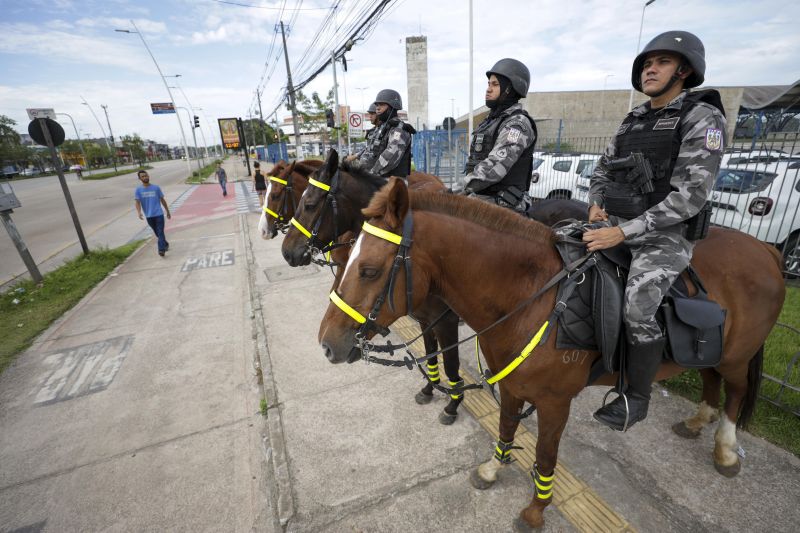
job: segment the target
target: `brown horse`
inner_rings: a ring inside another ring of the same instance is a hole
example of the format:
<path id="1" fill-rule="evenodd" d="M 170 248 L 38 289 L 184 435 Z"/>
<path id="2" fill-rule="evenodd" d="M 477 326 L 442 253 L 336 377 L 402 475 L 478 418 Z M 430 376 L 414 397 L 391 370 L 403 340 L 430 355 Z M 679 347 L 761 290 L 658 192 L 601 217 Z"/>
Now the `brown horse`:
<path id="1" fill-rule="evenodd" d="M 397 302 L 405 302 L 406 278 L 401 270 L 392 286 L 387 283 L 394 256 L 398 254 L 398 245 L 378 235 L 402 234 L 407 215 L 413 225 L 412 271 L 414 307 L 433 294 L 441 296 L 475 331 L 480 331 L 511 312 L 562 269 L 552 229 L 481 201 L 447 195 L 409 194 L 403 182 L 394 180 L 376 195 L 364 213 L 373 231 L 362 231 L 338 288 L 338 297 L 360 313 L 369 313 L 381 292 L 392 287 Z M 712 298 L 727 310 L 722 361 L 716 368 L 703 370 L 703 401 L 696 416 L 676 425 L 684 435 L 695 435 L 715 417 L 720 397 L 720 381 L 724 379 L 726 395 L 715 437 L 714 464 L 723 475 L 735 475 L 740 468 L 736 450 L 736 424 L 743 425 L 752 413 L 756 399 L 765 340 L 777 319 L 785 294 L 778 252 L 772 247 L 738 231 L 713 227 L 705 239 L 697 243 L 692 263 Z M 535 462 L 532 472 L 537 492 L 515 523 L 518 527 L 543 525 L 543 511 L 551 501 L 559 441 L 568 419 L 571 401 L 586 385 L 590 367 L 599 354 L 589 351 L 586 358 L 563 358 L 553 333 L 542 345 L 536 346 L 530 356 L 498 382 L 501 396 L 500 441 L 511 444 L 520 421 L 515 417 L 526 401 L 537 407 L 539 428 Z M 488 367 L 496 375 L 507 369 L 541 327 L 555 305 L 555 287 L 479 337 Z M 329 361 L 337 363 L 353 360 L 358 325 L 337 306 L 330 304 L 324 317 L 318 338 Z M 480 488 L 489 487 L 503 463 L 494 457 L 473 472 L 472 483 Z M 393 310 L 384 304 L 377 314 L 377 325 L 387 327 L 407 311 L 399 304 Z M 660 380 L 684 371 L 673 362 L 664 362 L 656 378 Z M 608 375 L 596 384 L 613 384 L 617 377 Z"/>
<path id="2" fill-rule="evenodd" d="M 258 226 L 262 238 L 266 240 L 274 238 L 281 229 L 287 225 L 289 220 L 294 216 L 295 210 L 308 183 L 308 176 L 321 166 L 323 162 L 319 160 L 313 160 L 295 161 L 289 164 L 281 160 L 270 170 L 266 177 L 269 181 L 264 204 Z"/>
<path id="3" fill-rule="evenodd" d="M 312 177 L 315 186 L 309 187 L 303 195 L 282 246 L 283 255 L 290 265 L 295 266 L 308 264 L 312 259 L 312 249 L 323 248 L 325 244 L 335 241 L 352 243 L 352 236 L 360 231 L 364 219 L 361 211 L 380 188 L 386 184 L 386 179 L 353 168 L 345 161 L 340 167 L 336 150 L 331 150 L 325 164 Z M 432 297 L 426 304 L 414 310 L 413 317 L 419 321 L 424 334 L 423 338 L 426 354 L 451 345 L 457 341 L 458 329 L 458 318 L 440 299 Z M 446 188 L 436 176 L 414 171 L 408 178 L 411 189 L 442 193 Z M 433 398 L 434 382 L 440 382 L 438 361 L 434 360 L 426 365 L 428 379 L 423 387 L 414 398 L 420 404 L 429 403 Z M 443 353 L 443 365 L 451 386 L 461 385 L 459 357 L 457 347 L 452 347 Z M 456 420 L 463 395 L 451 392 L 449 401 L 439 416 L 441 424 L 450 425 Z M 345 251 L 344 260 L 333 258 L 343 266 L 347 262 L 350 246 L 334 248 L 334 253 Z M 339 268 L 332 290 L 338 285 L 338 278 L 345 269 Z M 332 208 L 334 199 L 336 208 Z"/>

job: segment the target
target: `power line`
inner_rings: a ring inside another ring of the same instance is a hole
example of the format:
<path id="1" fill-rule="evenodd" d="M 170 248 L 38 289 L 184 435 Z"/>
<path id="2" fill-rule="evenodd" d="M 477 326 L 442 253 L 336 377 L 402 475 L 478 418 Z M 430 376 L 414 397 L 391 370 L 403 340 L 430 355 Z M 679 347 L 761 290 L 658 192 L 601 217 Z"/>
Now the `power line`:
<path id="1" fill-rule="evenodd" d="M 276 10 L 283 11 L 283 7 L 279 8 L 275 7 L 263 6 L 230 1 L 226 0 L 211 0 L 218 3 L 242 7 L 258 9 L 269 10 Z M 317 8 L 303 8 L 300 10 L 304 11 L 325 10 L 330 8 L 322 7 Z"/>

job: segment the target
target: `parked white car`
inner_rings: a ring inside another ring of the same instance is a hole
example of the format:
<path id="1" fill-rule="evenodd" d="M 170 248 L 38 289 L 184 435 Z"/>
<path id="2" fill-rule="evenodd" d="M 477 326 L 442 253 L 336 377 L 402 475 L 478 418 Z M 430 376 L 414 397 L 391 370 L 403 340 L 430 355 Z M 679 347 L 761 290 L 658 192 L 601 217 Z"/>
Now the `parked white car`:
<path id="1" fill-rule="evenodd" d="M 712 223 L 722 226 L 741 230 L 763 241 L 776 245 L 784 254 L 784 269 L 791 274 L 800 276 L 800 180 L 800 161 L 756 165 L 735 165 L 721 168 L 717 176 L 711 200 L 713 208 Z"/>
<path id="2" fill-rule="evenodd" d="M 537 199 L 556 198 L 571 198 L 576 197 L 578 176 L 588 167 L 593 167 L 601 155 L 595 154 L 534 153 L 534 170 L 529 191 L 530 196 Z"/>

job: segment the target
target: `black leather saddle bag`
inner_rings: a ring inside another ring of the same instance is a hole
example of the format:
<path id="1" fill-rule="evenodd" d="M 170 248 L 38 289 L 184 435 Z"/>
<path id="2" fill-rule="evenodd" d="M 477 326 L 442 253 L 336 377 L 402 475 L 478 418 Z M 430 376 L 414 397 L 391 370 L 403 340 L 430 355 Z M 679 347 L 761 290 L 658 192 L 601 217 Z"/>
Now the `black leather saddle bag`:
<path id="1" fill-rule="evenodd" d="M 682 367 L 693 368 L 705 368 L 718 366 L 722 356 L 724 330 L 726 311 L 715 302 L 709 300 L 705 291 L 699 283 L 695 275 L 692 279 L 698 287 L 698 294 L 690 298 L 680 292 L 673 286 L 661 307 L 668 340 L 669 350 L 674 361 Z"/>

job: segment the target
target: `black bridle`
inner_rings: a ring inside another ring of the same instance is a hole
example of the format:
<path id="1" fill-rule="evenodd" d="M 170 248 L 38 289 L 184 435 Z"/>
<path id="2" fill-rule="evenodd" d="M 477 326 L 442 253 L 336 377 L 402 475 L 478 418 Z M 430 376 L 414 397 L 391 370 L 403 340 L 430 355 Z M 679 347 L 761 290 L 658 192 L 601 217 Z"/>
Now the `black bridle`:
<path id="1" fill-rule="evenodd" d="M 296 210 L 296 206 L 293 191 L 293 174 L 291 171 L 285 180 L 275 176 L 268 176 L 271 181 L 284 185 L 283 195 L 280 207 L 277 212 L 272 211 L 266 205 L 262 208 L 266 214 L 276 219 L 274 225 L 277 231 L 285 234 L 288 230 L 289 222 L 286 217 L 289 212 L 289 207 L 291 207 L 291 213 L 294 214 Z"/>

